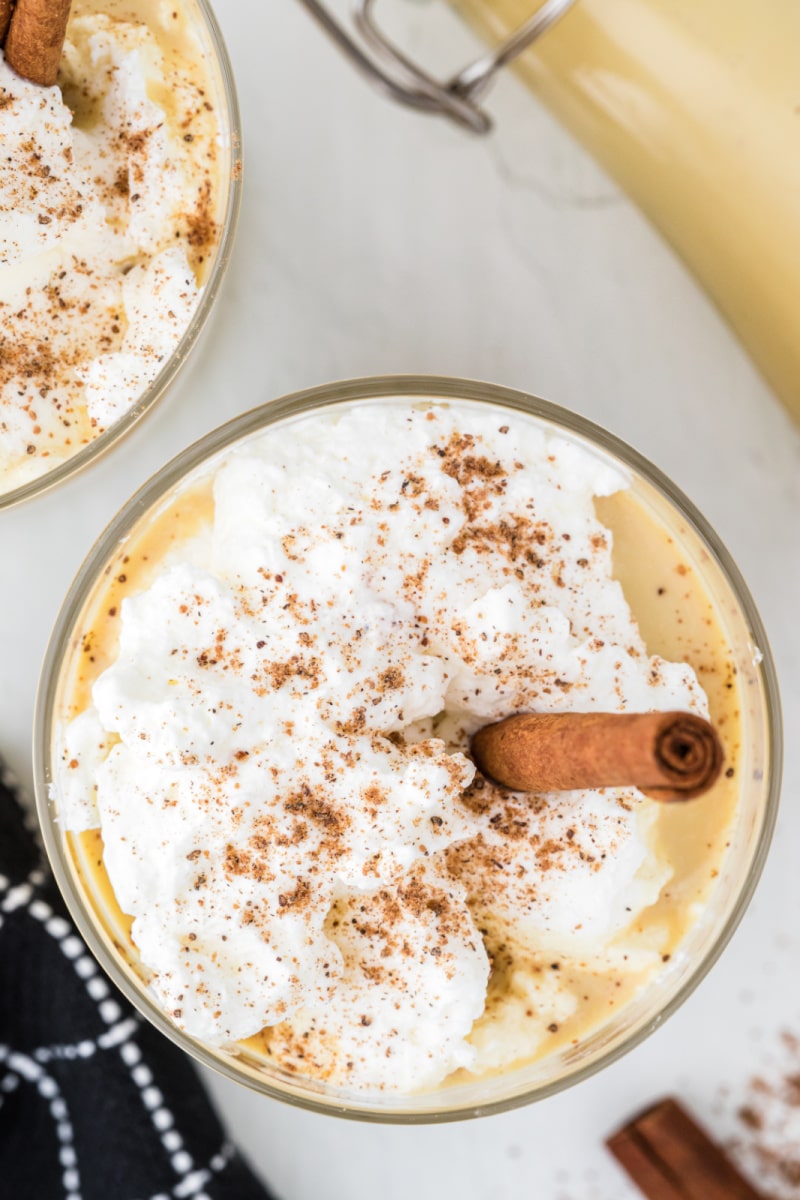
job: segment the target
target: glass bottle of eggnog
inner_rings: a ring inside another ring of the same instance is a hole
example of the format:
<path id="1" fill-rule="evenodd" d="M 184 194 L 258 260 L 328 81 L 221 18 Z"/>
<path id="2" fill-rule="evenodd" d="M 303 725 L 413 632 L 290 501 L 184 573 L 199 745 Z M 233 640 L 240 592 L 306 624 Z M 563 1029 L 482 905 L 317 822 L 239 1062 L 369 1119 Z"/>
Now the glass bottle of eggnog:
<path id="1" fill-rule="evenodd" d="M 705 286 L 778 395 L 800 420 L 800 338 L 796 335 L 800 291 L 800 3 L 796 0 L 577 0 L 567 13 L 517 61 L 517 69 L 537 95 L 592 153 L 659 228 Z M 458 10 L 493 44 L 501 43 L 540 7 L 540 0 L 452 0 Z"/>

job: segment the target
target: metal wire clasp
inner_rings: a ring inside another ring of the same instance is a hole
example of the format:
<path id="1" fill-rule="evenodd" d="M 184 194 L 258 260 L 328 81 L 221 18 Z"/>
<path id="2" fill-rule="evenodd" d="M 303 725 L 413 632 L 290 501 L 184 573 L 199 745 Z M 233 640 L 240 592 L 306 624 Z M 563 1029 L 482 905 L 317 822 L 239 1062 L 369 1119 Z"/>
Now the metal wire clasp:
<path id="1" fill-rule="evenodd" d="M 500 47 L 476 60 L 448 81 L 440 82 L 410 60 L 387 36 L 377 24 L 374 13 L 375 0 L 355 0 L 354 22 L 363 39 L 364 47 L 333 17 L 321 0 L 301 0 L 310 13 L 333 39 L 350 61 L 378 90 L 392 99 L 417 110 L 447 117 L 462 127 L 477 133 L 486 133 L 492 128 L 492 120 L 478 103 L 487 91 L 497 71 L 508 64 L 566 13 L 576 0 L 549 0 Z"/>

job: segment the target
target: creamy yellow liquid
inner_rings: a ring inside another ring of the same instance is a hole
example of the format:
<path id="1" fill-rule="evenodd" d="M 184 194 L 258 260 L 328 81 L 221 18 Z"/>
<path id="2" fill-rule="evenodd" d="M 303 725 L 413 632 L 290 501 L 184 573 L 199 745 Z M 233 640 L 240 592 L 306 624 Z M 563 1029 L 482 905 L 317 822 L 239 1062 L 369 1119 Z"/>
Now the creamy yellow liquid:
<path id="1" fill-rule="evenodd" d="M 708 795 L 686 804 L 658 805 L 657 853 L 675 872 L 659 899 L 619 940 L 626 946 L 650 951 L 647 969 L 633 970 L 624 963 L 609 969 L 564 959 L 554 965 L 552 953 L 526 962 L 526 994 L 510 988 L 511 969 L 520 967 L 515 951 L 496 940 L 488 946 L 494 962 L 485 1012 L 476 1027 L 476 1039 L 494 1032 L 518 1045 L 518 1065 L 535 1057 L 576 1046 L 641 991 L 654 975 L 653 961 L 667 963 L 708 901 L 723 858 L 739 795 L 740 689 L 716 609 L 702 579 L 703 563 L 685 554 L 676 540 L 629 491 L 597 502 L 598 517 L 613 531 L 615 574 L 622 584 L 650 653 L 692 664 L 708 696 L 710 713 L 725 746 L 726 768 L 723 777 Z M 206 480 L 166 502 L 125 543 L 107 567 L 88 604 L 63 674 L 59 711 L 63 721 L 71 720 L 90 704 L 92 683 L 116 656 L 120 605 L 124 597 L 148 587 L 173 552 L 213 520 L 211 485 Z M 66 836 L 75 868 L 89 907 L 120 953 L 146 979 L 130 935 L 130 920 L 118 907 L 103 862 L 103 844 L 99 830 Z M 546 1000 L 553 970 L 558 972 L 558 984 L 579 997 L 575 1015 L 549 1028 L 543 1045 L 532 1056 L 524 1025 L 537 1020 L 536 996 Z M 303 1075 L 304 1063 L 285 1054 L 277 1064 L 271 1048 L 272 1034 L 267 1030 L 240 1045 L 249 1060 Z M 469 1076 L 462 1071 L 449 1082 L 461 1082 Z"/>
<path id="2" fill-rule="evenodd" d="M 800 419 L 800 340 L 797 336 L 797 305 L 800 294 L 800 91 L 798 87 L 798 48 L 800 44 L 800 4 L 795 0 L 578 0 L 565 16 L 517 61 L 517 69 L 536 94 L 603 165 L 673 245 L 711 295 L 780 398 Z M 451 0 L 493 46 L 504 40 L 540 7 L 540 0 Z"/>

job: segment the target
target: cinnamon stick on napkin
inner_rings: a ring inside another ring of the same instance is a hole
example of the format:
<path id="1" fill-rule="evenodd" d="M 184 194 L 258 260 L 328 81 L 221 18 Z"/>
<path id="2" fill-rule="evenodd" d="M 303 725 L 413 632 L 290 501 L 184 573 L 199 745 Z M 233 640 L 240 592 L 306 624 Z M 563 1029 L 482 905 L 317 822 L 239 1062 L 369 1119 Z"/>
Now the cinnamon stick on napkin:
<path id="1" fill-rule="evenodd" d="M 71 0 L 16 0 L 16 5 L 10 0 L 0 0 L 0 43 L 5 35 L 4 53 L 7 62 L 18 74 L 41 86 L 53 86 L 56 82 L 65 39 Z"/>
<path id="2" fill-rule="evenodd" d="M 641 1114 L 608 1139 L 607 1147 L 648 1200 L 769 1200 L 744 1179 L 724 1152 L 693 1119 L 677 1101 L 667 1098 Z"/>

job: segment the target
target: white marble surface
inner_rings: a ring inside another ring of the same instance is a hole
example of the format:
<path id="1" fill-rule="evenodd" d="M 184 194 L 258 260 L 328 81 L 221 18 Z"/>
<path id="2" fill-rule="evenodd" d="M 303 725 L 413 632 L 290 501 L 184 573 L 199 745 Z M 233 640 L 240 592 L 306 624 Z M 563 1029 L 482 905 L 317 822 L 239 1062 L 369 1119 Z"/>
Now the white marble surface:
<path id="1" fill-rule="evenodd" d="M 776 840 L 757 897 L 721 962 L 677 1015 L 645 1044 L 598 1077 L 544 1104 L 482 1121 L 436 1128 L 376 1128 L 299 1112 L 209 1077 L 208 1082 L 245 1150 L 284 1200 L 420 1200 L 534 1197 L 538 1200 L 632 1200 L 633 1194 L 601 1146 L 607 1130 L 651 1098 L 676 1090 L 712 1123 L 718 1085 L 742 1086 L 783 1027 L 800 1031 L 800 763 L 794 731 L 800 721 L 800 437 L 693 281 L 636 211 L 514 82 L 506 79 L 491 101 L 499 132 L 481 141 L 386 104 L 355 77 L 295 3 L 218 0 L 218 12 L 235 63 L 245 121 L 246 187 L 237 250 L 212 329 L 173 394 L 108 458 L 57 492 L 0 517 L 0 731 L 2 752 L 28 781 L 30 729 L 38 669 L 61 598 L 82 558 L 109 518 L 143 480 L 184 445 L 233 414 L 284 392 L 337 377 L 396 371 L 435 372 L 492 379 L 540 394 L 586 414 L 621 435 L 672 475 L 711 519 L 737 559 L 761 608 L 782 676 L 788 742 L 784 802 Z M 454 65 L 471 43 L 439 6 L 395 0 L 396 20 L 409 42 Z"/>

